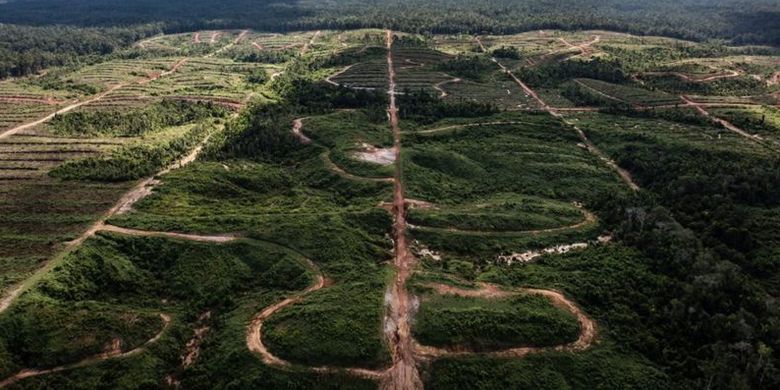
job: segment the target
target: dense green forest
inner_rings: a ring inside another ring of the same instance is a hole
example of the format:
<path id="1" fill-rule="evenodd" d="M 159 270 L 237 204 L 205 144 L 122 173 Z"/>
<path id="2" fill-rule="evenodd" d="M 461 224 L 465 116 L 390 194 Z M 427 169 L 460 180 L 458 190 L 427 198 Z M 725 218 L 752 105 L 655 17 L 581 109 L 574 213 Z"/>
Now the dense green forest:
<path id="1" fill-rule="evenodd" d="M 712 0 L 651 1 L 633 0 L 542 1 L 486 0 L 481 1 L 453 0 L 346 0 L 325 2 L 313 0 L 245 0 L 213 1 L 197 0 L 184 2 L 139 0 L 130 2 L 117 0 L 16 0 L 0 6 L 0 22 L 24 24 L 71 24 L 95 26 L 133 25 L 162 21 L 169 31 L 203 28 L 253 28 L 266 30 L 347 29 L 370 27 L 386 27 L 415 32 L 452 33 L 510 33 L 539 29 L 577 29 L 598 28 L 642 34 L 666 35 L 695 39 L 717 38 L 732 39 L 738 43 L 780 43 L 780 27 L 776 21 L 780 16 L 780 7 L 776 1 Z"/>

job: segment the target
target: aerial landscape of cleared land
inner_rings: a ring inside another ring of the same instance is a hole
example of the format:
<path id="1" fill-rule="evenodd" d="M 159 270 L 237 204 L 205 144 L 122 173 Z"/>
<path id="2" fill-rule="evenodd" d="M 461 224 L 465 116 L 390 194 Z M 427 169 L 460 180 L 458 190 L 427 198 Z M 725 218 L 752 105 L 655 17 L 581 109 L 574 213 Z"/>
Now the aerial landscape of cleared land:
<path id="1" fill-rule="evenodd" d="M 28 69 L 10 65 L 0 84 L 0 389 L 112 389 L 116 388 L 269 389 L 774 389 L 780 387 L 780 84 L 780 50 L 769 41 L 734 42 L 599 28 L 413 32 L 409 29 L 353 26 L 277 31 L 216 26 L 161 32 L 106 31 L 103 39 L 75 27 L 52 27 L 64 34 L 83 34 L 83 40 L 116 39 L 110 53 L 78 53 L 71 60 L 32 52 Z M 3 24 L 9 37 L 27 32 Z"/>

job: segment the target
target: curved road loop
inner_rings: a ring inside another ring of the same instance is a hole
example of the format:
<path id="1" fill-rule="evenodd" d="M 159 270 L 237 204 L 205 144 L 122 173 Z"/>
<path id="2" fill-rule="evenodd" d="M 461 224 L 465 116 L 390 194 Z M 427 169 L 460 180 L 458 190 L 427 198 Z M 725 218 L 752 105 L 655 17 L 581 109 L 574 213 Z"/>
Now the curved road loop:
<path id="1" fill-rule="evenodd" d="M 170 325 L 171 317 L 167 314 L 161 312 L 160 316 L 163 322 L 163 327 L 155 336 L 147 341 L 143 345 L 126 352 L 121 352 L 121 350 L 114 350 L 90 357 L 75 363 L 70 364 L 47 369 L 25 369 L 10 377 L 0 381 L 0 388 L 8 386 L 15 383 L 20 380 L 27 378 L 84 367 L 102 362 L 106 360 L 129 357 L 142 353 L 150 345 L 158 341 Z"/>
<path id="2" fill-rule="evenodd" d="M 597 334 L 596 322 L 589 317 L 575 304 L 558 291 L 552 290 L 528 288 L 513 290 L 502 290 L 496 285 L 485 283 L 479 283 L 480 288 L 475 290 L 459 288 L 439 283 L 425 285 L 434 289 L 437 293 L 455 295 L 463 297 L 499 298 L 522 294 L 528 294 L 541 295 L 549 299 L 553 305 L 572 314 L 576 317 L 580 327 L 580 333 L 577 340 L 567 344 L 549 347 L 519 347 L 485 353 L 487 355 L 501 357 L 522 357 L 532 353 L 555 351 L 577 352 L 589 348 L 595 341 Z M 458 356 L 475 354 L 471 351 L 465 351 L 461 348 L 440 348 L 421 345 L 415 342 L 415 352 L 420 356 L 427 359 L 448 356 Z"/>
<path id="3" fill-rule="evenodd" d="M 246 338 L 246 343 L 249 350 L 255 353 L 259 354 L 264 363 L 270 366 L 282 369 L 288 369 L 294 366 L 291 363 L 272 354 L 262 340 L 262 327 L 265 321 L 278 311 L 286 307 L 293 305 L 301 300 L 307 295 L 323 288 L 327 285 L 326 280 L 322 273 L 315 263 L 306 257 L 305 261 L 309 268 L 315 275 L 315 279 L 313 284 L 301 292 L 286 298 L 279 302 L 265 308 L 253 318 L 247 329 Z M 383 372 L 359 368 L 321 367 L 309 367 L 308 369 L 315 372 L 324 373 L 337 373 L 343 371 L 359 377 L 376 380 L 382 377 Z"/>

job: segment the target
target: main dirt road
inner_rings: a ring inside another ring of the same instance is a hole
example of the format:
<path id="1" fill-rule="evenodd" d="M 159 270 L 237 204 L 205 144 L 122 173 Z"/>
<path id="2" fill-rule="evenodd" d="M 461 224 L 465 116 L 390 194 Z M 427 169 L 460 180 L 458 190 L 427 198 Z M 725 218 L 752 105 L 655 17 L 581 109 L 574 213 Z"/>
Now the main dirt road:
<path id="1" fill-rule="evenodd" d="M 393 364 L 379 385 L 383 389 L 399 390 L 422 389 L 422 383 L 416 366 L 410 319 L 412 310 L 410 297 L 406 288 L 406 284 L 416 260 L 408 247 L 406 235 L 406 211 L 401 168 L 401 131 L 399 126 L 398 113 L 396 102 L 396 85 L 392 51 L 393 39 L 393 32 L 388 30 L 386 36 L 389 95 L 390 99 L 388 110 L 388 116 L 394 140 L 394 146 L 396 155 L 395 164 L 393 205 L 394 229 L 394 242 L 396 277 L 388 292 L 389 303 L 385 319 L 385 330 L 387 341 L 392 353 Z"/>

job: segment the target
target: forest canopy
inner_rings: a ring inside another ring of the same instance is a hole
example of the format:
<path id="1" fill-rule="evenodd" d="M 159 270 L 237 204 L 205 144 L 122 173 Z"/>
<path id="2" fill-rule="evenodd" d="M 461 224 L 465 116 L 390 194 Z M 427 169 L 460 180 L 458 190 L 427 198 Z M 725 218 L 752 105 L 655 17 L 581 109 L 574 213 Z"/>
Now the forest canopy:
<path id="1" fill-rule="evenodd" d="M 697 40 L 715 38 L 731 40 L 736 43 L 780 44 L 780 3 L 772 0 L 653 0 L 561 0 L 553 2 L 542 0 L 343 0 L 335 1 L 303 0 L 190 0 L 186 1 L 118 0 L 10 0 L 0 6 L 0 23 L 29 24 L 64 24 L 86 26 L 133 25 L 162 22 L 168 32 L 206 28 L 253 28 L 263 30 L 285 31 L 315 29 L 348 29 L 369 27 L 388 28 L 411 32 L 450 33 L 481 33 L 504 34 L 540 29 L 603 29 L 650 35 L 662 35 Z"/>

